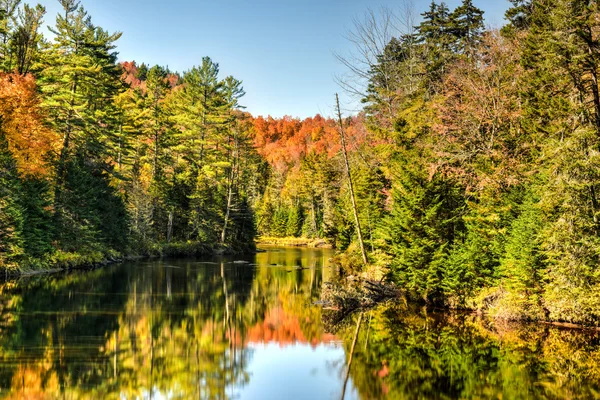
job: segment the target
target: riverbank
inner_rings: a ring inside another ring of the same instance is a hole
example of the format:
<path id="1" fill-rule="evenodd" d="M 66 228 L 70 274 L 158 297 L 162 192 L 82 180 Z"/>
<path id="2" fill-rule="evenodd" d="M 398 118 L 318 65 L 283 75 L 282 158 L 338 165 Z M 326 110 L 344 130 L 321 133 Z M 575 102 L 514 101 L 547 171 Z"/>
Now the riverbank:
<path id="1" fill-rule="evenodd" d="M 335 314 L 329 318 L 335 323 L 339 323 L 354 313 L 368 310 L 388 302 L 405 304 L 423 308 L 432 311 L 453 314 L 474 314 L 498 323 L 513 323 L 545 325 L 561 328 L 600 332 L 600 326 L 565 321 L 528 318 L 524 315 L 514 314 L 510 317 L 506 317 L 506 313 L 491 312 L 489 306 L 473 307 L 453 307 L 438 304 L 434 305 L 409 299 L 406 292 L 394 284 L 381 279 L 375 280 L 354 275 L 349 275 L 341 278 L 336 282 L 326 284 L 321 294 L 321 300 L 317 303 Z"/>
<path id="2" fill-rule="evenodd" d="M 297 247 L 320 248 L 333 248 L 333 246 L 324 239 L 305 238 L 291 237 L 280 238 L 276 237 L 259 237 L 257 240 L 257 245 L 282 246 Z"/>
<path id="3" fill-rule="evenodd" d="M 143 252 L 132 251 L 125 254 L 113 250 L 97 251 L 92 251 L 84 253 L 78 252 L 68 252 L 58 251 L 41 259 L 26 260 L 16 268 L 12 269 L 0 268 L 0 276 L 4 275 L 7 279 L 22 276 L 30 276 L 57 273 L 74 270 L 90 270 L 126 261 L 153 259 L 166 257 L 171 258 L 176 258 L 234 254 L 245 254 L 257 251 L 253 246 L 234 246 L 219 244 L 209 244 L 198 242 L 177 242 L 170 243 L 155 244 Z"/>

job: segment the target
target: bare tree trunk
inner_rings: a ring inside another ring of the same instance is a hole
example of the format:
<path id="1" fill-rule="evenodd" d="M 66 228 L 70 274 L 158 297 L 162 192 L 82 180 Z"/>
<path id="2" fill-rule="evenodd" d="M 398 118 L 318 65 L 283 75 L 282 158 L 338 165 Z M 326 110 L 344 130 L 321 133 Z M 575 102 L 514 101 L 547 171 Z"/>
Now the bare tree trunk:
<path id="1" fill-rule="evenodd" d="M 342 147 L 342 153 L 343 153 L 346 170 L 351 198 L 354 217 L 355 219 L 356 229 L 362 257 L 364 264 L 368 264 L 368 261 L 363 239 L 355 196 L 347 150 L 344 130 L 338 94 L 336 92 L 336 104 Z"/>

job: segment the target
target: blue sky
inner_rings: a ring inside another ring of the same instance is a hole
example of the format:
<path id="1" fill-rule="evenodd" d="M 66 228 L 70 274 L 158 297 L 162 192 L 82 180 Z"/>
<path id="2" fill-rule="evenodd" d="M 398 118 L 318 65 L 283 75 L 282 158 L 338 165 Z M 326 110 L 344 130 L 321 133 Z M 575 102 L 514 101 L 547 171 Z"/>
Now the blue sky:
<path id="1" fill-rule="evenodd" d="M 344 54 L 351 50 L 351 45 L 345 38 L 354 18 L 361 18 L 368 8 L 375 9 L 384 6 L 394 9 L 399 7 L 401 0 L 165 0 L 82 0 L 82 4 L 92 17 L 93 23 L 112 32 L 121 31 L 123 36 L 118 43 L 120 59 L 164 65 L 174 70 L 182 72 L 200 63 L 202 57 L 207 55 L 220 64 L 222 76 L 231 75 L 242 80 L 247 94 L 241 101 L 253 115 L 271 115 L 275 117 L 290 115 L 304 118 L 319 113 L 325 115 L 332 114 L 335 93 L 341 91 L 334 78 L 346 70 L 334 57 L 333 52 Z M 486 11 L 486 22 L 498 26 L 502 25 L 504 12 L 509 4 L 507 0 L 474 0 L 474 4 Z M 60 6 L 57 0 L 37 0 L 47 8 L 46 25 L 53 25 Z M 430 0 L 413 0 L 414 9 L 420 14 L 429 6 Z M 352 100 L 342 94 L 342 101 L 347 109 L 355 108 Z M 447 3 L 452 10 L 461 0 L 448 0 Z"/>

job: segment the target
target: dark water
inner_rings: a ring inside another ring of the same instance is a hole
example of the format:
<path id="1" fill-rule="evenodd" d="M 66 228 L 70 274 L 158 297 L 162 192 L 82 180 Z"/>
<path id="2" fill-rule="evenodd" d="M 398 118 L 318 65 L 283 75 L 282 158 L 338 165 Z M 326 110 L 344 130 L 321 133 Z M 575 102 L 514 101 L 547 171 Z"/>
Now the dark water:
<path id="1" fill-rule="evenodd" d="M 464 399 L 600 398 L 600 339 L 598 333 L 567 330 L 545 326 L 492 324 L 468 315 L 446 315 L 416 310 L 400 303 L 353 315 L 334 326 L 335 314 L 315 304 L 325 283 L 333 277 L 329 250 L 271 248 L 267 253 L 246 257 L 128 263 L 90 272 L 10 282 L 0 285 L 0 398 L 35 399 L 341 399 L 343 394 L 346 399 Z M 355 342 L 349 376 L 346 368 Z"/>

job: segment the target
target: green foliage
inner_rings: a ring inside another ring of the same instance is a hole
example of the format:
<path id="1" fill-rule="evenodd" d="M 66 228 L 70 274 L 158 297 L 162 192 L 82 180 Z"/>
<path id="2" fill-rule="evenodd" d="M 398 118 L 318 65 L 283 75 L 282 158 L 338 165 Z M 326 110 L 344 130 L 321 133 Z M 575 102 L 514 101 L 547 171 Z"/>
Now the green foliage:
<path id="1" fill-rule="evenodd" d="M 300 205 L 296 205 L 291 208 L 287 217 L 286 230 L 285 237 L 297 237 L 301 236 L 302 232 L 302 227 L 304 223 L 304 210 Z"/>
<path id="2" fill-rule="evenodd" d="M 271 224 L 270 234 L 275 237 L 286 237 L 287 232 L 288 216 L 289 213 L 287 208 L 280 207 L 275 210 Z"/>
<path id="3" fill-rule="evenodd" d="M 240 100 L 245 93 L 241 82 L 233 77 L 219 78 L 219 65 L 206 56 L 201 64 L 180 76 L 164 67 L 117 63 L 116 44 L 122 33 L 110 33 L 95 24 L 78 0 L 60 0 L 62 10 L 51 30 L 55 36 L 47 43 L 38 31 L 45 11 L 43 7 L 19 7 L 19 1 L 8 0 L 1 3 L 0 36 L 0 67 L 22 73 L 33 72 L 38 89 L 44 121 L 61 139 L 61 143 L 47 143 L 47 152 L 41 156 L 55 168 L 44 176 L 19 176 L 9 148 L 2 138 L 3 192 L 0 196 L 2 229 L 2 263 L 12 268 L 30 268 L 79 265 L 89 258 L 90 264 L 108 253 L 148 254 L 166 242 L 198 242 L 223 245 L 241 251 L 253 250 L 256 232 L 253 207 L 265 184 L 258 172 L 265 173 L 264 164 L 251 143 L 249 117 L 241 112 Z M 8 103 L 5 112 L 25 121 L 24 111 Z"/>
<path id="4" fill-rule="evenodd" d="M 507 239 L 504 253 L 500 265 L 500 285 L 508 292 L 498 306 L 502 312 L 523 318 L 544 318 L 542 294 L 545 271 L 543 249 L 541 241 L 541 229 L 544 225 L 543 217 L 539 205 L 534 203 L 534 196 L 527 196 L 527 202 L 522 205 L 518 216 L 512 223 Z"/>
<path id="5" fill-rule="evenodd" d="M 397 165 L 397 175 L 394 180 L 392 195 L 393 202 L 389 213 L 384 219 L 379 231 L 379 236 L 383 242 L 384 249 L 392 256 L 390 268 L 393 279 L 408 290 L 412 296 L 429 301 L 440 301 L 442 297 L 445 266 L 450 248 L 462 230 L 461 214 L 464 204 L 460 194 L 460 187 L 440 176 L 435 176 L 430 179 L 407 160 L 401 160 Z"/>
<path id="6" fill-rule="evenodd" d="M 16 269 L 25 252 L 24 244 L 23 229 L 24 224 L 23 209 L 20 203 L 21 188 L 15 162 L 7 148 L 7 143 L 0 126 L 0 267 L 7 269 Z"/>
<path id="7" fill-rule="evenodd" d="M 449 17 L 448 29 L 454 37 L 455 45 L 455 51 L 459 54 L 465 54 L 470 57 L 480 42 L 484 29 L 484 24 L 483 11 L 474 6 L 472 0 L 463 0 L 460 6 L 455 9 Z"/>
<path id="8" fill-rule="evenodd" d="M 50 211 L 51 201 L 51 196 L 50 185 L 46 181 L 32 177 L 21 180 L 22 194 L 20 203 L 24 210 L 23 234 L 25 251 L 28 256 L 35 258 L 40 258 L 46 254 L 52 253 L 53 249 L 52 242 L 55 236 L 52 215 Z"/>
<path id="9" fill-rule="evenodd" d="M 594 398 L 598 390 L 597 380 L 598 352 L 596 345 L 590 345 L 589 336 L 581 331 L 550 328 L 544 325 L 495 323 L 477 316 L 419 309 L 399 305 L 391 307 L 383 306 L 365 313 L 355 349 L 350 376 L 360 396 L 365 398 L 426 399 L 509 398 L 513 399 L 558 398 Z M 343 340 L 347 356 L 354 336 L 357 315 L 336 333 Z"/>
<path id="10" fill-rule="evenodd" d="M 57 239 L 64 250 L 74 252 L 89 248 L 90 250 L 108 248 L 119 250 L 124 250 L 127 240 L 127 232 L 128 222 L 124 204 L 121 198 L 110 185 L 104 174 L 108 167 L 100 162 L 94 162 L 80 155 L 68 164 L 66 182 L 62 196 L 62 205 L 61 212 L 56 214 L 58 222 Z"/>

